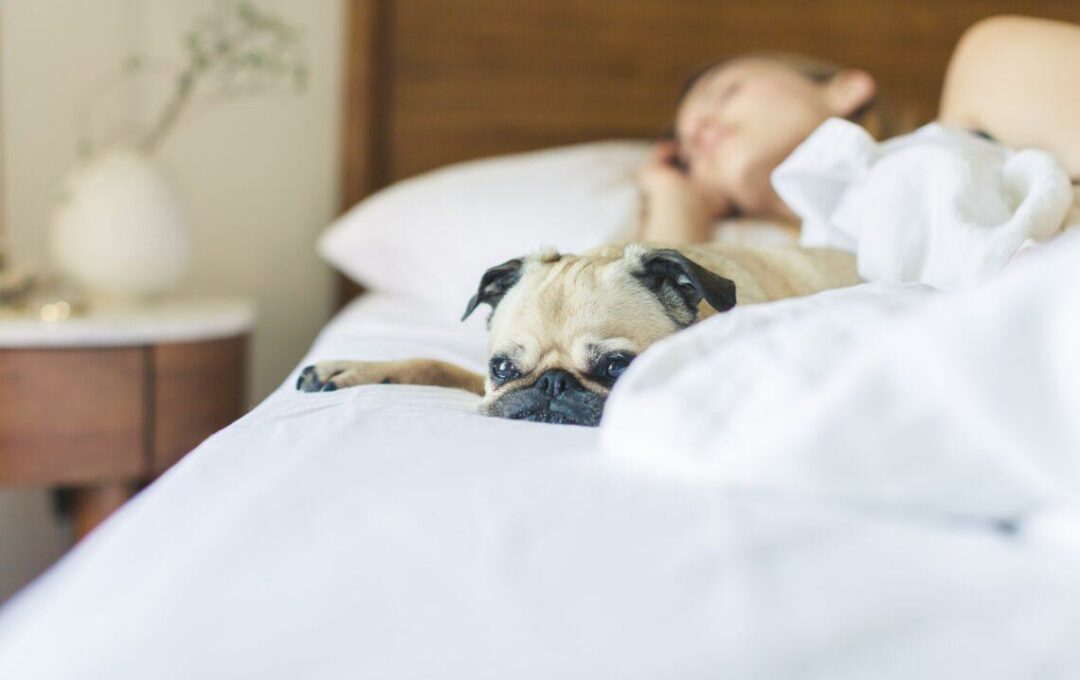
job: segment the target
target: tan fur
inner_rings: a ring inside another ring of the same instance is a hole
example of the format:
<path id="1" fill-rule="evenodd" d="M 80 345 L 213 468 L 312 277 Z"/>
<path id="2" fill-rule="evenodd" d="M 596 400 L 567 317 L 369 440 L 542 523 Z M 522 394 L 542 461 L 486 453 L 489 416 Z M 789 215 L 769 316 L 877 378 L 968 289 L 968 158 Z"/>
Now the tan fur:
<path id="1" fill-rule="evenodd" d="M 807 295 L 829 289 L 850 286 L 861 282 L 856 270 L 854 257 L 845 252 L 827 249 L 783 248 L 757 248 L 749 246 L 721 243 L 700 244 L 674 248 L 704 268 L 735 282 L 738 306 Z M 629 247 L 650 248 L 666 248 L 663 244 L 636 243 L 604 246 L 584 254 L 589 256 L 618 257 Z M 716 312 L 703 303 L 701 310 L 701 319 Z"/>
<path id="2" fill-rule="evenodd" d="M 633 275 L 643 256 L 660 245 L 632 243 L 604 246 L 578 256 L 557 254 L 547 251 L 526 259 L 519 281 L 504 295 L 490 321 L 489 357 L 504 356 L 510 358 L 521 372 L 521 377 L 496 387 L 489 376 L 481 376 L 442 362 L 423 359 L 392 362 L 323 362 L 313 367 L 314 386 L 331 384 L 333 389 L 361 384 L 394 383 L 457 387 L 484 395 L 481 410 L 507 392 L 529 385 L 548 369 L 559 368 L 570 372 L 589 390 L 606 395 L 608 388 L 589 378 L 590 359 L 616 350 L 635 355 L 680 329 L 650 292 Z M 718 243 L 676 248 L 700 266 L 735 282 L 737 305 L 771 301 L 859 283 L 852 256 L 838 251 L 799 249 L 765 249 Z M 717 313 L 704 300 L 699 307 L 698 319 Z"/>
<path id="3" fill-rule="evenodd" d="M 301 378 L 308 377 L 320 386 L 330 384 L 336 389 L 361 385 L 380 384 L 400 384 L 438 386 L 463 389 L 482 396 L 484 392 L 484 380 L 482 376 L 446 362 L 427 359 L 377 362 L 333 361 L 322 362 L 306 368 Z"/>

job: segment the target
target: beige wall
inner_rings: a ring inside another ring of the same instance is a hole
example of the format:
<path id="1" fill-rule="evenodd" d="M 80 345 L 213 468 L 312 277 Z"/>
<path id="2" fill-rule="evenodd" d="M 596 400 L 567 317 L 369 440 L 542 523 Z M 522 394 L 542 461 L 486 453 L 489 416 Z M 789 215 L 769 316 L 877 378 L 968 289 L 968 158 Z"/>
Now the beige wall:
<path id="1" fill-rule="evenodd" d="M 330 313 L 332 274 L 314 255 L 314 238 L 336 213 L 338 198 L 338 146 L 344 5 L 342 0 L 261 0 L 260 5 L 285 15 L 305 30 L 311 74 L 308 91 L 301 95 L 279 95 L 227 103 L 186 119 L 161 149 L 157 159 L 188 203 L 193 218 L 194 261 L 181 293 L 247 295 L 257 302 L 258 320 L 253 346 L 252 399 L 258 401 L 277 385 L 300 357 Z M 214 0 L 8 0 L 2 4 L 2 83 L 4 215 L 10 252 L 17 261 L 48 262 L 46 228 L 55 190 L 75 156 L 77 103 L 128 54 L 135 51 L 168 58 L 179 55 L 179 37 L 190 21 L 214 6 Z M 51 518 L 43 492 L 0 492 L 0 599 L 61 550 L 67 533 Z M 162 89 L 145 84 L 119 91 L 96 110 L 95 128 L 109 136 L 150 112 Z"/>

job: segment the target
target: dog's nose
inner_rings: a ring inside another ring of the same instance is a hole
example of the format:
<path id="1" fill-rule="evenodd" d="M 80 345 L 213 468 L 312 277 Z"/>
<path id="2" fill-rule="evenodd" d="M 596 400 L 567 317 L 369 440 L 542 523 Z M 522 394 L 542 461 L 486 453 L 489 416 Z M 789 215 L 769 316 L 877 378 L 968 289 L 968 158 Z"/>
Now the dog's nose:
<path id="1" fill-rule="evenodd" d="M 535 383 L 535 387 L 543 394 L 551 398 L 557 397 L 568 389 L 579 384 L 575 377 L 563 369 L 550 369 L 542 374 Z"/>

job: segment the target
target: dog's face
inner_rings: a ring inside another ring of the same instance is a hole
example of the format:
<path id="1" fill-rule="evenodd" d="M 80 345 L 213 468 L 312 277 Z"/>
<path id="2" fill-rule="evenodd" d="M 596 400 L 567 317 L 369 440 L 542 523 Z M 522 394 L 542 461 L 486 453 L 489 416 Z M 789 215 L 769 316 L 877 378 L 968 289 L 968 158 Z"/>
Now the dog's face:
<path id="1" fill-rule="evenodd" d="M 481 303 L 491 304 L 488 375 L 481 411 L 487 415 L 544 422 L 589 425 L 598 425 L 607 395 L 628 364 L 648 346 L 696 321 L 702 299 L 719 312 L 735 305 L 734 283 L 702 268 L 675 251 L 650 249 L 634 243 L 583 256 L 548 253 L 510 261 L 487 271 L 467 309 L 466 318 Z"/>

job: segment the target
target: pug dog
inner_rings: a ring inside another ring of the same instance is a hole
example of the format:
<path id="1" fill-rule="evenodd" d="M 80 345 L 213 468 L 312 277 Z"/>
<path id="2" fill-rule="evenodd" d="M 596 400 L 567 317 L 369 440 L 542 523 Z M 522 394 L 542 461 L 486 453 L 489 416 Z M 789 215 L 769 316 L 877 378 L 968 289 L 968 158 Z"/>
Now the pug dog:
<path id="1" fill-rule="evenodd" d="M 607 394 L 635 357 L 652 344 L 704 318 L 740 305 L 771 301 L 860 283 L 851 254 L 825 249 L 767 249 L 716 243 L 675 249 L 638 243 L 604 246 L 577 256 L 548 251 L 507 261 L 486 271 L 461 320 L 468 318 L 480 304 L 490 305 L 488 374 L 481 375 L 442 361 L 423 359 L 396 361 L 326 361 L 304 368 L 296 388 L 307 393 L 370 384 L 432 385 L 464 389 L 482 396 L 479 412 L 492 416 L 541 422 L 593 426 L 599 424 Z"/>

